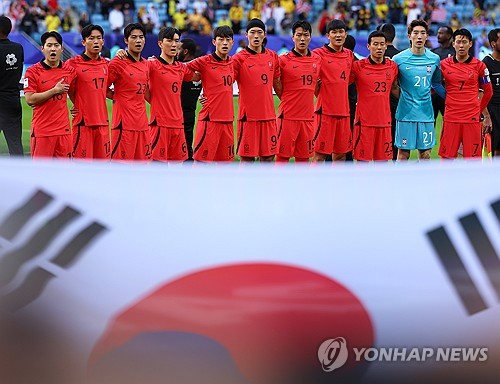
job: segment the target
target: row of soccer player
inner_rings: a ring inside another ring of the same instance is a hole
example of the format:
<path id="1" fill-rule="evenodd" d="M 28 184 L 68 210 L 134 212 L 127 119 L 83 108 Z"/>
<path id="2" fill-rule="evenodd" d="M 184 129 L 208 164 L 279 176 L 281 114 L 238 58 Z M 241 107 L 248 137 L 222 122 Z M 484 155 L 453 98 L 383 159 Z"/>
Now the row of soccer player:
<path id="1" fill-rule="evenodd" d="M 388 42 L 383 32 L 372 32 L 368 38 L 369 58 L 356 60 L 351 51 L 343 47 L 347 34 L 344 21 L 332 20 L 327 27 L 328 44 L 310 52 L 311 25 L 303 20 L 292 27 L 294 47 L 292 51 L 280 57 L 273 51 L 264 47 L 265 27 L 261 20 L 253 19 L 247 25 L 248 47 L 230 58 L 229 53 L 233 44 L 233 32 L 228 26 L 214 29 L 215 52 L 185 64 L 176 61 L 181 33 L 172 27 L 160 31 L 158 41 L 161 52 L 153 61 L 141 58 L 146 33 L 140 24 L 130 24 L 123 30 L 127 51 L 109 62 L 99 56 L 104 42 L 102 27 L 91 24 L 82 30 L 83 54 L 61 63 L 62 38 L 56 31 L 42 34 L 42 49 L 46 58 L 28 69 L 25 79 L 25 94 L 27 103 L 34 107 L 31 139 L 32 157 L 67 157 L 112 159 L 118 161 L 140 160 L 181 161 L 187 157 L 180 94 L 182 82 L 201 80 L 204 94 L 203 105 L 198 117 L 193 158 L 198 161 L 233 161 L 235 149 L 241 160 L 286 161 L 295 156 L 295 162 L 322 161 L 330 154 L 336 160 L 343 160 L 350 150 L 358 161 L 387 160 L 392 159 L 391 115 L 388 98 L 391 93 L 400 99 L 396 115 L 396 143 L 402 159 L 407 159 L 411 149 L 418 149 L 420 158 L 428 158 L 435 143 L 434 118 L 431 100 L 431 88 L 445 98 L 446 110 L 439 154 L 445 158 L 455 158 L 462 143 L 464 157 L 481 156 L 482 130 L 491 128 L 491 120 L 486 107 L 493 93 L 486 65 L 468 54 L 473 40 L 470 31 L 458 29 L 452 37 L 456 55 L 440 62 L 439 57 L 425 48 L 429 26 L 422 20 L 413 21 L 407 29 L 411 47 L 390 59 L 384 57 Z M 233 142 L 233 84 L 236 80 L 239 88 L 237 142 Z M 348 85 L 355 82 L 358 94 L 354 126 L 351 130 Z M 113 117 L 110 140 L 105 97 L 113 99 Z M 70 129 L 65 93 L 74 101 L 73 125 Z M 273 88 L 280 101 L 277 119 L 274 105 Z M 147 120 L 145 100 L 151 104 L 151 118 Z"/>

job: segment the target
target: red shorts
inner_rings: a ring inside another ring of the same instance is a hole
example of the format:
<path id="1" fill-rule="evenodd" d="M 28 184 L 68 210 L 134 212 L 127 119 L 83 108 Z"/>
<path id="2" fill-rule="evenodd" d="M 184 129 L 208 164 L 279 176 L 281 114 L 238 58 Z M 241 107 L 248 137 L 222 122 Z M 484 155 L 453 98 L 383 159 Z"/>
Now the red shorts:
<path id="1" fill-rule="evenodd" d="M 112 129 L 112 137 L 113 149 L 111 155 L 111 159 L 114 161 L 149 161 L 152 155 L 150 131 L 141 131 L 123 130 L 120 125 L 120 128 Z"/>
<path id="2" fill-rule="evenodd" d="M 392 144 L 391 126 L 383 127 L 372 127 L 362 126 L 359 124 L 355 124 L 354 129 L 354 139 L 353 156 L 356 160 L 365 161 L 386 161 L 391 160 L 393 155 Z"/>
<path id="3" fill-rule="evenodd" d="M 170 161 L 181 161 L 186 160 L 188 156 L 184 130 L 183 128 L 171 128 L 156 126 L 152 126 L 151 129 L 152 151 L 153 151 L 152 160 L 165 162 Z"/>
<path id="4" fill-rule="evenodd" d="M 276 120 L 258 121 L 246 121 L 240 120 L 238 123 L 238 134 L 237 154 L 244 157 L 255 157 L 259 156 L 266 157 L 278 154 Z"/>
<path id="5" fill-rule="evenodd" d="M 332 116 L 320 114 L 316 114 L 316 131 L 314 139 L 314 152 L 328 155 L 333 153 L 340 154 L 349 153 L 352 149 L 352 134 L 350 126 L 350 116 Z"/>
<path id="6" fill-rule="evenodd" d="M 109 130 L 109 126 L 95 126 L 91 127 L 83 126 L 73 126 L 73 157 L 79 159 L 85 159 L 89 160 L 94 159 L 110 160 L 111 148 Z"/>
<path id="7" fill-rule="evenodd" d="M 300 158 L 309 158 L 313 156 L 313 147 L 312 143 L 314 135 L 314 121 L 292 120 L 288 120 L 277 118 L 279 150 L 279 156 L 289 158 L 293 157 Z"/>
<path id="8" fill-rule="evenodd" d="M 460 123 L 448 122 L 444 121 L 442 130 L 440 145 L 438 155 L 443 158 L 456 158 L 461 142 L 463 145 L 463 158 L 471 158 L 482 157 L 482 122 L 472 123 Z"/>
<path id="9" fill-rule="evenodd" d="M 234 161 L 234 132 L 233 123 L 204 121 L 198 121 L 196 128 L 196 134 L 193 155 L 194 160 L 206 162 L 216 161 L 221 162 Z"/>
<path id="10" fill-rule="evenodd" d="M 51 158 L 70 159 L 72 150 L 72 141 L 71 134 L 62 135 L 43 137 L 31 137 L 30 141 L 31 149 L 31 158 Z"/>

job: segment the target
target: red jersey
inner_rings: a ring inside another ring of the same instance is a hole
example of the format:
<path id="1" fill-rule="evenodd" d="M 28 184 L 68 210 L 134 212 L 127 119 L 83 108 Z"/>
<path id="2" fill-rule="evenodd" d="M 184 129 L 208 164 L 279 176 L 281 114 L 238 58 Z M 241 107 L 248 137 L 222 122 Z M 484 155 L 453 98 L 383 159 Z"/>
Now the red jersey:
<path id="1" fill-rule="evenodd" d="M 369 57 L 364 59 L 354 62 L 351 73 L 350 82 L 356 82 L 358 94 L 358 101 L 356 111 L 356 122 L 364 126 L 381 127 L 391 126 L 390 96 L 391 88 L 398 75 L 398 66 L 391 60 L 385 57 L 382 63 L 378 64 Z"/>
<path id="2" fill-rule="evenodd" d="M 348 89 L 351 70 L 354 62 L 354 56 L 351 50 L 343 49 L 337 52 L 326 44 L 323 46 L 312 51 L 321 57 L 321 69 L 320 73 L 321 85 L 316 104 L 316 112 L 333 116 L 350 116 Z"/>
<path id="3" fill-rule="evenodd" d="M 314 93 L 320 71 L 320 66 L 321 58 L 315 54 L 309 52 L 307 56 L 303 56 L 293 50 L 279 57 L 279 61 L 283 90 L 279 107 L 278 112 L 279 117 L 288 120 L 295 120 L 314 121 Z"/>
<path id="4" fill-rule="evenodd" d="M 70 134 L 70 126 L 69 113 L 67 105 L 67 94 L 59 94 L 53 96 L 44 102 L 37 105 L 33 108 L 33 115 L 31 127 L 31 137 L 44 137 Z M 24 83 L 24 93 L 41 93 L 50 90 L 61 80 L 73 87 L 76 75 L 73 67 L 61 61 L 58 67 L 52 68 L 42 61 L 31 66 L 26 71 Z"/>
<path id="5" fill-rule="evenodd" d="M 249 121 L 263 121 L 276 119 L 273 91 L 273 81 L 281 76 L 279 62 L 276 52 L 263 48 L 261 53 L 256 52 L 247 47 L 233 56 L 236 80 L 238 84 L 239 92 L 239 108 L 238 119 Z"/>
<path id="6" fill-rule="evenodd" d="M 149 63 L 149 68 L 150 88 L 151 98 L 150 102 L 151 106 L 151 112 L 150 125 L 156 125 L 171 128 L 183 128 L 183 112 L 181 102 L 181 94 L 182 82 L 191 80 L 194 74 L 184 63 L 176 62 L 170 64 L 160 57 Z"/>
<path id="7" fill-rule="evenodd" d="M 198 116 L 198 120 L 220 122 L 233 122 L 234 118 L 233 89 L 234 76 L 233 60 L 230 58 L 223 60 L 214 53 L 196 59 L 186 64 L 190 70 L 200 72 L 204 94 L 207 98 L 207 102 L 203 106 Z"/>
<path id="8" fill-rule="evenodd" d="M 149 82 L 149 77 L 148 62 L 142 58 L 138 61 L 129 55 L 128 58 L 124 60 L 117 57 L 111 60 L 109 66 L 108 87 L 114 83 L 113 110 L 113 118 L 112 129 L 116 128 L 121 124 L 123 130 L 141 131 L 145 131 L 149 129 L 147 118 L 145 100 L 145 95 Z"/>
<path id="9" fill-rule="evenodd" d="M 465 123 L 480 122 L 481 103 L 478 97 L 479 88 L 486 84 L 490 84 L 489 75 L 486 65 L 481 61 L 471 56 L 469 59 L 462 63 L 458 62 L 455 56 L 451 56 L 441 61 L 441 69 L 446 91 L 444 120 L 448 122 Z"/>
<path id="10" fill-rule="evenodd" d="M 76 73 L 75 92 L 75 98 L 74 103 L 78 113 L 73 119 L 73 126 L 105 126 L 109 124 L 108 114 L 106 102 L 106 96 L 108 76 L 108 60 L 101 58 L 97 60 L 93 60 L 83 53 L 68 60 L 67 63 L 74 67 Z"/>

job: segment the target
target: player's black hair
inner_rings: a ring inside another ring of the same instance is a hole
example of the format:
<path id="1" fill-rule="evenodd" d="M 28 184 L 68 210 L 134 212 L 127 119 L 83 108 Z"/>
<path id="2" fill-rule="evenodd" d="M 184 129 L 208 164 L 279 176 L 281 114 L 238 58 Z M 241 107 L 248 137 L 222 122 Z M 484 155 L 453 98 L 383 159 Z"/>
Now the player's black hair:
<path id="1" fill-rule="evenodd" d="M 493 42 L 497 41 L 498 37 L 498 34 L 500 34 L 500 28 L 496 28 L 491 30 L 490 30 L 488 34 L 488 40 L 490 44 Z"/>
<path id="2" fill-rule="evenodd" d="M 104 32 L 103 28 L 100 25 L 90 24 L 83 28 L 81 33 L 82 39 L 82 40 L 86 40 L 86 38 L 90 37 L 92 33 L 92 31 L 96 30 L 101 33 L 101 36 L 104 37 Z"/>
<path id="3" fill-rule="evenodd" d="M 335 30 L 344 29 L 342 30 L 347 31 L 347 27 L 344 21 L 342 20 L 334 19 L 336 20 L 331 20 L 327 25 L 326 29 L 326 33 L 327 35 L 330 31 Z"/>
<path id="4" fill-rule="evenodd" d="M 58 32 L 54 31 L 49 31 L 51 32 L 46 32 L 41 35 L 41 43 L 42 47 L 44 46 L 48 38 L 52 37 L 55 38 L 58 43 L 62 45 L 63 44 L 63 40 L 61 35 Z"/>
<path id="5" fill-rule="evenodd" d="M 312 27 L 309 22 L 308 22 L 304 20 L 298 20 L 300 21 L 296 21 L 292 26 L 292 35 L 294 35 L 296 30 L 301 27 L 304 31 L 308 31 L 311 35 L 312 33 Z"/>
<path id="6" fill-rule="evenodd" d="M 12 24 L 11 20 L 7 17 L 3 15 L 1 16 L 0 17 L 0 34 L 6 36 L 11 32 L 12 28 Z"/>
<path id="7" fill-rule="evenodd" d="M 162 41 L 164 39 L 168 39 L 170 40 L 174 38 L 174 37 L 176 33 L 180 39 L 181 34 L 179 30 L 175 28 L 171 27 L 165 27 L 160 30 L 158 34 L 158 41 Z"/>
<path id="8" fill-rule="evenodd" d="M 384 38 L 387 43 L 387 37 L 385 33 L 381 31 L 374 31 L 370 33 L 368 37 L 368 44 L 370 44 L 372 39 L 372 38 L 379 37 L 384 37 Z"/>
<path id="9" fill-rule="evenodd" d="M 140 23 L 131 23 L 127 25 L 124 30 L 124 38 L 127 39 L 130 37 L 132 31 L 138 29 L 136 30 L 140 30 L 145 36 L 146 32 L 144 26 Z"/>
<path id="10" fill-rule="evenodd" d="M 348 49 L 352 51 L 354 51 L 354 49 L 356 45 L 356 39 L 351 35 L 347 35 L 347 36 L 344 43 L 343 47 Z"/>
<path id="11" fill-rule="evenodd" d="M 419 26 L 424 27 L 428 35 L 429 29 L 429 27 L 426 21 L 422 19 L 414 19 L 408 26 L 408 35 L 410 35 L 415 27 Z"/>
<path id="12" fill-rule="evenodd" d="M 386 37 L 386 41 L 392 43 L 395 37 L 396 33 L 394 25 L 389 23 L 384 23 L 377 26 L 376 31 L 379 31 L 384 33 Z"/>
<path id="13" fill-rule="evenodd" d="M 220 27 L 216 27 L 213 32 L 213 38 L 216 39 L 217 37 L 228 38 L 233 38 L 233 31 L 230 27 L 226 26 L 218 26 Z"/>
<path id="14" fill-rule="evenodd" d="M 195 55 L 197 49 L 197 45 L 195 41 L 193 39 L 189 38 L 186 38 L 181 40 L 182 44 L 182 49 L 184 49 L 188 50 L 189 54 L 193 56 Z"/>
<path id="15" fill-rule="evenodd" d="M 457 29 L 453 34 L 453 39 L 454 41 L 457 36 L 462 36 L 466 37 L 471 43 L 473 40 L 472 35 L 470 31 L 468 29 L 464 28 L 459 28 L 461 29 Z"/>

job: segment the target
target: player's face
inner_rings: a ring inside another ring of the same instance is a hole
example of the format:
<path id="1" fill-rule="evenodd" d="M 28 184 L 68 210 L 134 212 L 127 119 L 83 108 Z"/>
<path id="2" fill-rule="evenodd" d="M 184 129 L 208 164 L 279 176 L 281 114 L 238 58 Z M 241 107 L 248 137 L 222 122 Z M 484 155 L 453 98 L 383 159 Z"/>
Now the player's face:
<path id="1" fill-rule="evenodd" d="M 305 30 L 302 28 L 297 28 L 294 33 L 292 38 L 295 45 L 295 50 L 298 52 L 307 52 L 311 39 L 311 35 L 309 31 Z"/>
<path id="2" fill-rule="evenodd" d="M 144 34 L 141 30 L 137 29 L 133 29 L 135 30 L 132 30 L 130 35 L 128 39 L 125 39 L 125 43 L 127 44 L 127 48 L 129 52 L 137 54 L 141 53 L 144 47 L 145 43 L 145 38 Z"/>
<path id="3" fill-rule="evenodd" d="M 225 37 L 217 36 L 213 41 L 214 46 L 215 44 L 216 50 L 216 54 L 220 57 L 224 59 L 227 58 L 232 47 L 234 42 L 233 38 L 229 37 Z"/>
<path id="4" fill-rule="evenodd" d="M 500 53 L 500 33 L 498 33 L 497 36 L 497 40 L 492 42 L 491 41 L 491 46 L 492 50 L 498 52 L 496 53 Z"/>
<path id="5" fill-rule="evenodd" d="M 266 33 L 260 28 L 256 27 L 254 27 L 250 29 L 249 30 L 246 34 L 248 41 L 249 48 L 255 51 L 261 47 L 264 39 L 266 37 Z"/>
<path id="6" fill-rule="evenodd" d="M 412 44 L 412 47 L 419 48 L 423 48 L 428 37 L 426 29 L 422 26 L 416 26 L 408 36 Z"/>
<path id="7" fill-rule="evenodd" d="M 171 39 L 164 38 L 163 40 L 158 42 L 158 44 L 161 49 L 162 53 L 168 57 L 173 58 L 178 54 L 179 42 L 180 39 L 178 34 L 174 34 L 173 38 Z"/>
<path id="8" fill-rule="evenodd" d="M 62 45 L 58 42 L 56 38 L 50 36 L 46 41 L 42 48 L 45 58 L 46 62 L 50 65 L 58 65 L 63 49 Z"/>
<path id="9" fill-rule="evenodd" d="M 449 41 L 451 37 L 448 33 L 446 28 L 445 28 L 442 27 L 438 29 L 437 38 L 439 44 L 443 44 Z"/>
<path id="10" fill-rule="evenodd" d="M 383 58 L 387 48 L 386 39 L 383 37 L 379 36 L 377 37 L 373 37 L 371 40 L 370 44 L 368 44 L 368 48 L 372 57 L 372 58 L 381 60 Z"/>
<path id="11" fill-rule="evenodd" d="M 467 37 L 458 35 L 460 36 L 456 36 L 453 42 L 453 46 L 455 49 L 458 58 L 467 56 L 469 52 L 469 50 L 472 46 L 472 41 L 470 41 Z"/>
<path id="12" fill-rule="evenodd" d="M 84 46 L 87 53 L 98 54 L 101 52 L 104 42 L 104 40 L 102 35 L 98 30 L 94 30 L 90 33 L 92 34 L 84 40 L 82 40 L 82 45 Z"/>
<path id="13" fill-rule="evenodd" d="M 326 37 L 329 39 L 330 43 L 335 49 L 340 50 L 343 45 L 344 45 L 346 37 L 347 37 L 347 32 L 343 29 L 334 29 L 336 30 L 331 30 L 327 33 Z"/>

